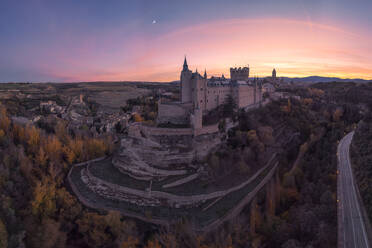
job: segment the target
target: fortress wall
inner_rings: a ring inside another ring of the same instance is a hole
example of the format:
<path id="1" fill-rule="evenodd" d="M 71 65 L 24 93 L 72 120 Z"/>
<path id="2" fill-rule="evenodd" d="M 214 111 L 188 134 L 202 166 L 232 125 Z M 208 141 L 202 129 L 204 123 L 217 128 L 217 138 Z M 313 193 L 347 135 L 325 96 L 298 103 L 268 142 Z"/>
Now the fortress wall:
<path id="1" fill-rule="evenodd" d="M 219 131 L 218 126 L 218 122 L 217 124 L 206 126 L 204 126 L 200 129 L 195 129 L 194 131 L 194 135 L 196 136 L 200 135 L 207 134 L 217 133 Z"/>
<path id="2" fill-rule="evenodd" d="M 207 86 L 206 102 L 207 100 L 206 109 L 208 111 L 214 109 L 220 105 L 225 103 L 228 95 L 229 95 L 233 92 L 232 91 L 231 87 L 227 86 L 209 86 L 208 88 Z"/>
<path id="3" fill-rule="evenodd" d="M 143 126 L 142 124 L 141 129 L 141 131 L 147 136 L 156 135 L 154 136 L 165 135 L 171 136 L 176 135 L 192 135 L 193 133 L 192 129 L 190 128 L 162 128 Z"/>
<path id="4" fill-rule="evenodd" d="M 206 80 L 203 78 L 199 76 L 197 76 L 192 79 L 192 101 L 195 108 L 199 108 L 203 110 L 205 109 L 205 100 Z"/>
<path id="5" fill-rule="evenodd" d="M 159 103 L 158 106 L 158 112 L 157 123 L 166 123 L 183 124 L 187 124 L 190 122 L 189 117 L 189 112 L 187 108 L 181 104 L 173 104 Z"/>
<path id="6" fill-rule="evenodd" d="M 211 199 L 224 196 L 240 189 L 244 187 L 255 180 L 265 169 L 270 167 L 275 160 L 276 152 L 270 159 L 264 167 L 260 169 L 252 176 L 245 181 L 237 185 L 227 189 L 208 193 L 192 195 L 177 195 L 161 191 L 150 191 L 152 192 L 127 187 L 111 183 L 94 176 L 90 171 L 89 164 L 87 168 L 81 172 L 86 174 L 85 180 L 92 182 L 93 183 L 86 182 L 88 187 L 98 185 L 100 189 L 105 188 L 117 196 L 124 196 L 128 194 L 143 198 L 148 201 L 155 205 L 160 203 L 158 199 L 166 199 L 168 203 L 172 206 L 179 206 L 195 204 Z M 269 173 L 271 180 L 271 172 L 277 168 L 278 161 L 273 167 Z M 101 192 L 96 192 L 98 191 L 91 187 L 89 188 L 99 194 Z M 260 184 L 265 184 L 267 183 L 262 181 Z"/>
<path id="7" fill-rule="evenodd" d="M 238 97 L 237 96 L 238 101 L 237 103 L 239 108 L 243 108 L 248 106 L 254 104 L 254 87 L 246 85 L 242 85 L 240 86 L 239 86 L 237 91 Z"/>
<path id="8" fill-rule="evenodd" d="M 204 126 L 201 128 L 194 130 L 191 128 L 161 128 L 155 127 L 145 126 L 141 124 L 137 125 L 133 125 L 129 128 L 137 130 L 137 132 L 132 132 L 128 135 L 138 137 L 142 136 L 140 135 L 136 135 L 141 132 L 146 136 L 159 136 L 164 135 L 168 136 L 187 135 L 198 135 L 216 133 L 219 131 L 218 126 L 218 122 L 217 124 L 206 126 Z"/>

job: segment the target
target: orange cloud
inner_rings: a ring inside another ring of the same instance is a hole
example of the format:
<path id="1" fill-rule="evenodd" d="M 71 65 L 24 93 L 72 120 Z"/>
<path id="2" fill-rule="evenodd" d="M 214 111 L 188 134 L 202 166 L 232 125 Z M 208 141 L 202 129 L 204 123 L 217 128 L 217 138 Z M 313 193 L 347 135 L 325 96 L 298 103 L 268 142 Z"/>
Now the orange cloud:
<path id="1" fill-rule="evenodd" d="M 122 80 L 169 81 L 178 79 L 183 60 L 183 56 L 187 54 L 189 64 L 194 71 L 197 67 L 201 72 L 206 68 L 209 75 L 225 73 L 223 74 L 228 75 L 229 66 L 240 66 L 251 65 L 251 76 L 265 76 L 270 75 L 273 67 L 277 68 L 278 76 L 308 76 L 312 75 L 329 76 L 335 76 L 345 78 L 354 78 L 358 77 L 372 79 L 372 63 L 370 59 L 372 55 L 372 39 L 370 34 L 359 31 L 340 28 L 341 25 L 327 25 L 309 21 L 265 18 L 267 19 L 237 19 L 223 20 L 187 27 L 153 38 L 144 36 L 137 37 L 122 51 L 118 51 L 118 55 L 125 50 L 131 50 L 130 58 L 118 64 L 106 62 L 109 68 L 101 68 L 97 71 L 93 66 L 83 72 L 75 71 L 69 74 L 68 78 L 91 81 L 100 80 Z"/>
<path id="2" fill-rule="evenodd" d="M 371 70 L 372 66 L 370 60 L 372 49 L 370 37 L 332 26 L 312 22 L 304 21 L 281 19 L 234 19 L 213 22 L 190 27 L 175 31 L 150 41 L 141 42 L 140 47 L 146 47 L 145 52 L 141 53 L 134 61 L 133 68 L 129 68 L 127 74 L 130 79 L 158 80 L 163 81 L 174 80 L 178 78 L 183 57 L 186 53 L 194 70 L 197 66 L 202 71 L 205 67 L 210 72 L 227 74 L 230 66 L 241 66 L 250 64 L 253 75 L 262 76 L 269 75 L 273 67 L 277 67 L 280 76 L 297 76 L 320 75 L 327 76 L 372 78 Z"/>

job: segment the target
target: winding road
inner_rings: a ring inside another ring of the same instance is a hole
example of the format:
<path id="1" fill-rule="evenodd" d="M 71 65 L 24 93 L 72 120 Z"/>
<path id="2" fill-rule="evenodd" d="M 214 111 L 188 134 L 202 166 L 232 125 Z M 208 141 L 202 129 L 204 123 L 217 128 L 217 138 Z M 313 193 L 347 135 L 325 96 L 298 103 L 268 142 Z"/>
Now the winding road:
<path id="1" fill-rule="evenodd" d="M 368 238 L 360 204 L 358 200 L 356 185 L 354 181 L 350 160 L 349 150 L 354 131 L 347 134 L 340 142 L 337 149 L 338 167 L 339 172 L 337 181 L 338 181 L 338 234 L 338 247 L 349 248 L 369 248 L 369 243 Z"/>

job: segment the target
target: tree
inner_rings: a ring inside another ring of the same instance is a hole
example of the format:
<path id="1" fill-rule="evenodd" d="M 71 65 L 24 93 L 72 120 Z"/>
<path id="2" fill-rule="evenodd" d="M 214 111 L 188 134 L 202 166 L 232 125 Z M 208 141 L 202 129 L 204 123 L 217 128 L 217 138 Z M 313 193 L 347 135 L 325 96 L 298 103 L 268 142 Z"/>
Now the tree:
<path id="1" fill-rule="evenodd" d="M 60 223 L 52 219 L 48 218 L 44 218 L 41 224 L 37 226 L 36 230 L 33 235 L 29 238 L 29 240 L 32 245 L 32 247 L 49 248 L 61 248 L 65 247 L 67 237 L 66 233 L 60 230 Z"/>
<path id="2" fill-rule="evenodd" d="M 55 214 L 56 210 L 56 186 L 54 181 L 47 178 L 45 178 L 41 181 L 37 182 L 35 189 L 34 187 L 33 199 L 31 203 L 32 211 L 33 215 L 40 218 L 48 216 L 52 216 Z"/>
<path id="3" fill-rule="evenodd" d="M 341 118 L 343 114 L 343 110 L 341 108 L 337 108 L 334 112 L 332 116 L 333 117 L 333 121 L 337 122 L 340 121 Z"/>
<path id="4" fill-rule="evenodd" d="M 4 132 L 7 132 L 9 129 L 11 121 L 10 120 L 7 114 L 6 108 L 2 105 L 0 103 L 0 129 L 4 130 Z"/>
<path id="5" fill-rule="evenodd" d="M 84 160 L 84 152 L 83 154 L 84 148 L 84 144 L 83 140 L 79 138 L 75 138 L 75 139 L 70 138 L 68 141 L 67 146 L 68 150 L 66 151 L 73 153 L 68 155 L 68 162 L 71 164 L 75 162 L 80 162 Z"/>
<path id="6" fill-rule="evenodd" d="M 84 241 L 90 246 L 98 247 L 102 247 L 107 244 L 111 243 L 112 239 L 110 234 L 106 232 L 108 225 L 105 217 L 97 214 L 96 213 L 84 212 L 83 216 L 77 221 L 79 231 L 83 236 Z"/>
<path id="7" fill-rule="evenodd" d="M 64 187 L 62 188 L 57 190 L 56 199 L 57 203 L 57 207 L 59 210 L 59 215 L 65 219 L 66 220 L 71 222 L 75 220 L 82 210 L 82 208 L 81 204 L 77 201 L 76 197 L 72 196 Z"/>
<path id="8" fill-rule="evenodd" d="M 211 156 L 210 157 L 208 162 L 209 168 L 209 173 L 214 179 L 218 174 L 218 172 L 220 168 L 220 160 L 218 156 L 214 154 Z"/>
<path id="9" fill-rule="evenodd" d="M 146 243 L 148 244 L 144 247 L 147 248 L 162 248 L 161 245 L 160 245 L 158 240 L 150 240 Z"/>
<path id="10" fill-rule="evenodd" d="M 222 109 L 223 111 L 223 117 L 231 117 L 231 119 L 234 115 L 234 112 L 237 107 L 236 103 L 234 99 L 231 94 L 229 95 L 228 95 L 226 99 L 226 103 L 224 104 Z"/>
<path id="11" fill-rule="evenodd" d="M 256 152 L 256 158 L 258 154 L 264 152 L 265 148 L 264 144 L 259 140 L 257 134 L 255 130 L 250 130 L 247 134 L 247 136 L 248 142 L 250 146 Z"/>
<path id="12" fill-rule="evenodd" d="M 250 171 L 250 167 L 245 163 L 243 163 L 245 162 L 241 160 L 236 164 L 236 168 L 237 167 L 239 172 L 245 174 L 245 173 L 249 173 Z"/>
<path id="13" fill-rule="evenodd" d="M 8 233 L 5 225 L 1 219 L 0 220 L 0 248 L 7 248 L 8 246 Z"/>
<path id="14" fill-rule="evenodd" d="M 68 132 L 66 128 L 66 123 L 64 121 L 60 120 L 58 120 L 56 125 L 54 127 L 54 131 L 59 140 L 63 142 L 63 143 L 67 143 L 67 139 L 69 135 L 68 136 Z"/>
<path id="15" fill-rule="evenodd" d="M 35 153 L 39 150 L 40 140 L 40 130 L 38 129 L 34 126 L 28 126 L 27 128 L 26 126 L 27 140 L 28 147 L 27 151 L 32 154 L 37 154 Z"/>
<path id="16" fill-rule="evenodd" d="M 15 145 L 16 144 L 21 144 L 25 143 L 27 139 L 26 137 L 26 133 L 25 128 L 19 125 L 15 124 L 13 124 L 13 128 L 12 132 Z"/>
<path id="17" fill-rule="evenodd" d="M 281 248 L 303 248 L 303 247 L 298 240 L 292 239 L 289 240 L 282 245 Z"/>
<path id="18" fill-rule="evenodd" d="M 290 113 L 292 109 L 292 105 L 290 99 L 287 100 L 287 105 L 283 106 L 281 106 L 281 110 L 286 113 Z"/>
<path id="19" fill-rule="evenodd" d="M 62 144 L 56 136 L 49 136 L 47 140 L 47 142 L 45 146 L 45 150 L 47 155 L 50 159 L 50 160 L 55 162 L 58 163 L 61 161 L 61 156 L 63 151 L 62 146 Z"/>
<path id="20" fill-rule="evenodd" d="M 45 167 L 47 163 L 48 157 L 45 152 L 43 148 L 41 147 L 40 146 L 38 154 L 36 156 L 35 160 L 36 164 L 41 166 L 41 167 L 45 168 Z"/>
<path id="21" fill-rule="evenodd" d="M 137 113 L 135 113 L 134 115 L 133 113 L 133 118 L 135 122 L 142 122 L 143 120 L 143 118 L 141 117 L 142 116 Z"/>
<path id="22" fill-rule="evenodd" d="M 272 144 L 274 142 L 273 133 L 273 129 L 269 126 L 260 126 L 257 131 L 258 131 L 258 135 L 261 141 L 265 144 Z"/>
<path id="23" fill-rule="evenodd" d="M 104 156 L 107 150 L 107 147 L 103 140 L 92 138 L 94 139 L 90 139 L 85 142 L 86 153 L 87 153 L 89 159 L 94 158 L 100 157 Z"/>
<path id="24" fill-rule="evenodd" d="M 110 232 L 112 233 L 117 244 L 122 247 L 135 247 L 139 242 L 137 238 L 136 237 L 138 234 L 136 228 L 135 223 L 130 221 L 122 221 L 121 218 L 121 214 L 117 211 L 109 211 L 107 215 L 105 217 L 106 222 L 109 226 Z"/>

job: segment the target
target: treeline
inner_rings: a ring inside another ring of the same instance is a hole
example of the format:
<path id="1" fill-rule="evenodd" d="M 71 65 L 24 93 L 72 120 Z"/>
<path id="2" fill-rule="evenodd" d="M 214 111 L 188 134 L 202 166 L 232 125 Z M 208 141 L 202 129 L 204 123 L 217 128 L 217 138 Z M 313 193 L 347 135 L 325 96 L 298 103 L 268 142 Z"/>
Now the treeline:
<path id="1" fill-rule="evenodd" d="M 124 236 L 132 233 L 134 228 L 132 222 L 123 222 L 117 213 L 109 213 L 105 215 L 101 215 L 87 211 L 82 206 L 66 187 L 65 178 L 71 166 L 76 163 L 110 154 L 113 148 L 111 138 L 107 137 L 101 138 L 73 136 L 67 131 L 65 123 L 59 121 L 55 127 L 53 133 L 48 133 L 34 126 L 22 126 L 11 122 L 6 109 L 0 104 L 0 247 L 55 247 L 78 246 L 84 247 L 99 246 L 105 243 L 110 244 L 117 242 L 132 242 L 130 237 Z"/>
<path id="2" fill-rule="evenodd" d="M 111 137 L 94 138 L 88 135 L 81 136 L 68 132 L 66 125 L 62 120 L 58 120 L 53 130 L 46 131 L 34 126 L 22 126 L 12 122 L 5 108 L 0 104 L 0 248 L 32 247 L 43 248 L 66 247 L 111 247 L 130 248 L 139 247 L 150 248 L 173 247 L 196 247 L 200 248 L 215 247 L 231 247 L 232 242 L 243 242 L 244 229 L 240 229 L 238 238 L 232 238 L 230 233 L 223 233 L 206 237 L 197 235 L 188 223 L 183 221 L 169 228 L 164 228 L 133 221 L 123 217 L 118 211 L 103 211 L 99 212 L 85 208 L 70 191 L 66 181 L 67 173 L 73 164 L 110 154 L 113 150 Z"/>
<path id="3" fill-rule="evenodd" d="M 343 136 L 344 132 L 356 119 L 351 115 L 339 104 L 329 104 L 325 99 L 324 104 L 318 105 L 323 101 L 326 94 L 324 90 L 311 89 L 300 89 L 302 96 L 301 100 L 290 99 L 285 101 L 283 100 L 270 105 L 252 118 L 247 117 L 241 123 L 240 128 L 247 128 L 263 123 L 272 125 L 276 122 L 284 122 L 286 127 L 299 134 L 298 141 L 303 145 L 295 147 L 291 146 L 285 147 L 280 158 L 280 170 L 281 188 L 280 193 L 281 201 L 276 210 L 276 215 L 270 220 L 262 221 L 257 230 L 257 236 L 252 238 L 261 240 L 265 247 L 299 248 L 304 247 L 337 247 L 337 239 L 336 193 L 337 185 L 336 178 L 337 164 L 336 155 L 337 141 Z"/>
<path id="4" fill-rule="evenodd" d="M 60 120 L 49 131 L 33 126 L 21 126 L 11 122 L 5 108 L 0 105 L 0 247 L 180 247 L 218 248 L 227 247 L 249 247 L 249 243 L 259 240 L 264 247 L 335 247 L 337 230 L 336 205 L 336 144 L 349 125 L 360 120 L 359 108 L 354 105 L 330 100 L 328 88 L 299 89 L 297 93 L 301 96 L 301 100 L 292 99 L 275 102 L 253 112 L 238 112 L 233 118 L 239 122 L 238 127 L 227 134 L 226 146 L 209 157 L 209 161 L 214 180 L 235 170 L 239 174 L 249 174 L 250 165 L 261 162 L 260 155 L 272 146 L 276 128 L 283 125 L 292 133 L 299 133 L 295 141 L 284 147 L 280 159 L 281 201 L 271 221 L 262 221 L 257 230 L 257 236 L 249 236 L 249 207 L 232 223 L 226 224 L 216 232 L 206 235 L 199 235 L 194 232 L 191 225 L 185 220 L 169 228 L 156 227 L 124 218 L 117 212 L 98 212 L 85 208 L 69 190 L 66 181 L 66 176 L 71 166 L 75 163 L 110 154 L 113 148 L 110 137 L 99 138 L 71 133 L 66 127 L 66 123 Z M 372 125 L 356 134 L 355 140 L 363 140 L 363 144 L 372 137 Z M 303 153 L 296 167 L 292 170 L 300 148 L 291 144 L 302 144 Z M 366 175 L 364 188 L 370 196 L 368 179 L 369 167 L 365 166 Z M 364 155 L 370 154 L 368 146 L 363 145 Z M 155 103 L 150 103 L 151 108 L 147 112 L 155 111 Z M 323 136 L 319 139 L 311 139 L 319 134 Z M 365 157 L 364 163 L 370 160 Z M 365 123 L 371 123 L 366 118 Z"/>
<path id="5" fill-rule="evenodd" d="M 351 155 L 353 170 L 360 193 L 363 200 L 364 206 L 371 222 L 372 218 L 372 180 L 371 182 L 372 174 L 372 148 L 371 144 L 372 136 L 372 114 L 369 112 L 363 120 L 359 124 L 357 128 L 353 137 L 351 148 Z"/>
<path id="6" fill-rule="evenodd" d="M 281 200 L 275 215 L 268 219 L 264 216 L 265 203 L 261 200 L 261 215 L 255 219 L 260 220 L 256 229 L 256 235 L 252 236 L 246 231 L 250 243 L 260 243 L 264 247 L 281 247 L 285 248 L 294 247 L 337 247 L 337 221 L 336 196 L 337 184 L 336 177 L 337 165 L 336 154 L 337 142 L 350 127 L 354 123 L 360 120 L 359 107 L 353 105 L 347 106 L 343 103 L 330 103 L 327 98 L 328 91 L 315 88 L 296 89 L 301 99 L 285 99 L 271 103 L 263 108 L 246 113 L 242 111 L 235 114 L 239 125 L 228 133 L 226 145 L 222 146 L 219 150 L 209 156 L 208 161 L 210 173 L 215 180 L 227 175 L 243 175 L 259 164 L 267 149 L 279 152 L 281 188 L 280 192 Z M 274 140 L 280 141 L 282 134 L 275 138 L 276 132 L 286 132 L 285 137 L 294 137 L 285 147 L 276 147 Z M 249 211 L 245 211 L 239 218 L 245 219 L 248 226 Z M 232 239 L 232 247 L 243 247 L 237 239 Z M 233 235 L 234 226 L 229 229 L 224 229 L 228 234 Z"/>
<path id="7" fill-rule="evenodd" d="M 343 85 L 343 90 L 337 90 L 337 99 L 346 101 L 353 104 L 348 104 L 350 109 L 350 107 L 361 106 L 360 111 L 353 111 L 355 116 L 359 114 L 359 118 L 360 122 L 356 121 L 354 122 L 358 124 L 353 137 L 351 145 L 351 157 L 353 170 L 363 202 L 370 220 L 372 220 L 372 183 L 370 178 L 372 177 L 372 148 L 370 144 L 372 139 L 372 112 L 371 114 L 372 106 L 372 84 L 368 83 L 358 85 L 354 84 Z"/>

